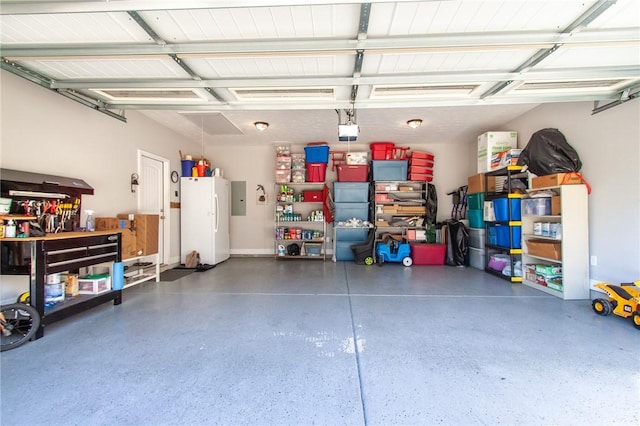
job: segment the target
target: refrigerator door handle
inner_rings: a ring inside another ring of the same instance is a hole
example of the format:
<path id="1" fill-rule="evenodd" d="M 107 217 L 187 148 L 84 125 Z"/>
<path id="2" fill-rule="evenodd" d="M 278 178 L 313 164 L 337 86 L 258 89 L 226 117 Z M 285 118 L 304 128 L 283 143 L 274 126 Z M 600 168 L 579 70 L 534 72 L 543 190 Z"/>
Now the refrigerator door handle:
<path id="1" fill-rule="evenodd" d="M 214 232 L 218 232 L 219 224 L 219 201 L 218 194 L 214 194 L 215 204 L 215 225 Z"/>

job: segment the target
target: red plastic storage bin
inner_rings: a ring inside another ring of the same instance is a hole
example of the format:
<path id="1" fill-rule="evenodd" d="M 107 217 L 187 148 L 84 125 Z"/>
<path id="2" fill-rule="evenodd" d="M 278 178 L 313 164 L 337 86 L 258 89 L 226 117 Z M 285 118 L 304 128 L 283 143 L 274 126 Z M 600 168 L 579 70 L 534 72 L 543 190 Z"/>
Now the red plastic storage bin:
<path id="1" fill-rule="evenodd" d="M 418 159 L 423 159 L 431 161 L 435 160 L 434 159 L 434 155 L 430 153 L 421 151 L 412 151 L 411 156 L 411 160 Z"/>
<path id="2" fill-rule="evenodd" d="M 434 163 L 432 160 L 422 159 L 424 158 L 411 157 L 409 163 L 410 166 L 430 167 L 434 167 Z"/>
<path id="3" fill-rule="evenodd" d="M 306 182 L 324 182 L 325 180 L 327 165 L 327 163 L 306 163 Z"/>
<path id="4" fill-rule="evenodd" d="M 445 265 L 446 244 L 415 243 L 410 243 L 411 249 L 411 257 L 413 260 L 413 265 Z"/>
<path id="5" fill-rule="evenodd" d="M 409 169 L 409 173 L 432 175 L 433 175 L 433 170 L 429 167 L 424 167 L 420 166 L 410 165 Z"/>
<path id="6" fill-rule="evenodd" d="M 369 173 L 369 165 L 354 165 L 340 164 L 336 166 L 337 168 L 337 180 L 340 182 L 367 182 Z"/>
<path id="7" fill-rule="evenodd" d="M 432 175 L 413 173 L 409 173 L 408 178 L 408 180 L 413 181 L 418 181 L 431 182 L 433 178 L 433 176 Z"/>
<path id="8" fill-rule="evenodd" d="M 395 143 L 391 142 L 374 142 L 370 143 L 370 147 L 372 156 L 372 160 L 389 160 L 393 159 Z"/>
<path id="9" fill-rule="evenodd" d="M 321 190 L 304 190 L 303 192 L 303 196 L 304 202 L 319 202 L 323 201 L 323 191 Z"/>

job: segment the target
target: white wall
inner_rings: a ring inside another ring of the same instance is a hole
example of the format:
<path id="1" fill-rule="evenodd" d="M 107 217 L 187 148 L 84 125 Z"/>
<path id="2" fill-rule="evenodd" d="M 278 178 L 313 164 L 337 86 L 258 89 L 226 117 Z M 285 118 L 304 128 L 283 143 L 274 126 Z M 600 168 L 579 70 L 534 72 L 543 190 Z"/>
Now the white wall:
<path id="1" fill-rule="evenodd" d="M 180 170 L 178 148 L 189 149 L 194 143 L 134 111 L 126 112 L 129 122 L 125 123 L 93 110 L 2 70 L 0 76 L 1 115 L 0 166 L 5 168 L 82 178 L 94 188 L 94 196 L 84 195 L 82 199 L 82 208 L 95 210 L 97 216 L 112 216 L 118 213 L 135 211 L 137 204 L 136 195 L 130 192 L 130 174 L 137 171 L 137 149 L 143 150 L 171 160 L 171 169 Z M 169 219 L 171 223 L 171 258 L 179 260 L 179 238 L 174 238 L 179 227 L 179 210 L 172 209 Z M 1 300 L 6 300 L 5 290 L 15 292 L 7 282 L 14 278 L 3 277 Z M 172 192 L 178 189 L 178 184 L 172 184 Z"/>
<path id="2" fill-rule="evenodd" d="M 627 282 L 640 279 L 640 100 L 634 100 L 592 116 L 593 102 L 547 104 L 540 106 L 504 126 L 504 130 L 518 130 L 519 146 L 524 147 L 533 133 L 544 128 L 557 128 L 564 134 L 567 140 L 579 154 L 583 164 L 581 172 L 593 190 L 589 198 L 589 226 L 590 254 L 597 257 L 597 266 L 591 266 L 590 277 L 592 281 Z"/>
<path id="3" fill-rule="evenodd" d="M 275 146 L 281 142 L 269 145 L 254 147 L 240 147 L 226 146 L 208 148 L 206 155 L 214 167 L 219 167 L 223 169 L 225 177 L 232 181 L 245 181 L 247 190 L 247 216 L 231 216 L 231 255 L 270 255 L 274 253 L 274 224 L 275 176 Z M 433 182 L 437 190 L 439 204 L 438 209 L 438 220 L 441 221 L 449 218 L 451 214 L 451 197 L 446 195 L 460 186 L 466 184 L 467 172 L 463 159 L 467 156 L 467 146 L 463 143 L 445 143 L 410 147 L 415 150 L 424 150 L 435 154 L 434 178 Z M 348 147 L 343 144 L 332 144 L 329 149 L 356 152 L 365 152 L 369 150 L 368 144 L 352 144 Z M 256 205 L 256 189 L 258 184 L 263 185 L 268 195 L 268 205 Z M 337 180 L 336 172 L 331 170 L 331 162 L 328 166 L 326 180 L 332 190 L 331 183 Z M 304 145 L 291 145 L 291 151 L 295 153 L 304 153 Z M 331 227 L 327 232 L 331 236 Z"/>

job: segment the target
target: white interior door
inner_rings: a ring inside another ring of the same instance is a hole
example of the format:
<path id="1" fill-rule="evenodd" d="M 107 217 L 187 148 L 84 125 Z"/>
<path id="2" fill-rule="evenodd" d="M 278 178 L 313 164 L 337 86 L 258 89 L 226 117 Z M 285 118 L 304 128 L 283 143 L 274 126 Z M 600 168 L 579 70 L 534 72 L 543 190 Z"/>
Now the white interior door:
<path id="1" fill-rule="evenodd" d="M 138 212 L 142 214 L 158 214 L 160 219 L 159 232 L 159 263 L 165 263 L 165 259 L 169 259 L 169 244 L 166 238 L 170 235 L 168 227 L 170 226 L 168 217 L 164 213 L 169 211 L 168 181 L 168 175 L 169 161 L 161 157 L 142 151 L 138 151 L 139 163 Z"/>

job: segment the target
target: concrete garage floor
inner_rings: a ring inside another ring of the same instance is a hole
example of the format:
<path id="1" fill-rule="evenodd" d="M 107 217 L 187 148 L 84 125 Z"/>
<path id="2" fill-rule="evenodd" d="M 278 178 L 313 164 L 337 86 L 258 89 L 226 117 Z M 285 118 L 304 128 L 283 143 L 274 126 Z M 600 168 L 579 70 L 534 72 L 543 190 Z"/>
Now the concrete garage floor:
<path id="1" fill-rule="evenodd" d="M 312 425 L 533 425 L 640 424 L 640 332 L 620 317 L 600 317 L 592 312 L 589 301 L 564 301 L 522 285 L 514 284 L 470 268 L 427 266 L 404 267 L 399 264 L 366 267 L 347 262 L 284 261 L 262 258 L 233 258 L 207 272 L 195 273 L 173 282 L 147 283 L 125 290 L 122 306 L 107 304 L 47 327 L 45 337 L 1 356 L 1 425 L 26 425 Z"/>

